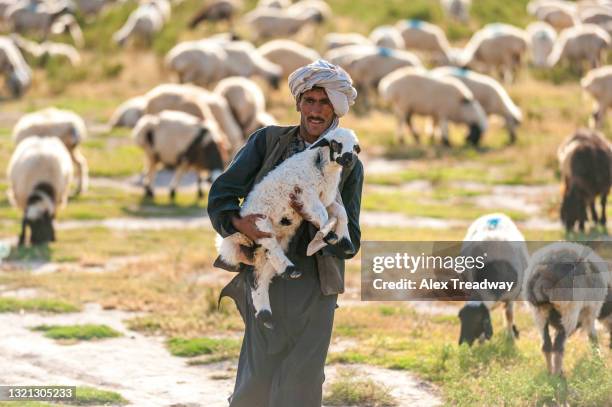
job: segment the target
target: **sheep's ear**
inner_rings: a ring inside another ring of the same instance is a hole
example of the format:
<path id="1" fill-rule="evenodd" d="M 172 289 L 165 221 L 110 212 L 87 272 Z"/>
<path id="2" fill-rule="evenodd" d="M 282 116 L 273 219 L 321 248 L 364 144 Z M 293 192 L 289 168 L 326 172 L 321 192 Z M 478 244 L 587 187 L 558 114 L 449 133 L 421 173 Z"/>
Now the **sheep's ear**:
<path id="1" fill-rule="evenodd" d="M 353 149 L 354 149 L 354 150 L 358 155 L 361 151 L 360 146 L 357 144 L 356 144 Z"/>
<path id="2" fill-rule="evenodd" d="M 309 148 L 317 148 L 322 147 L 329 146 L 329 140 L 325 138 L 322 138 L 318 140 Z"/>

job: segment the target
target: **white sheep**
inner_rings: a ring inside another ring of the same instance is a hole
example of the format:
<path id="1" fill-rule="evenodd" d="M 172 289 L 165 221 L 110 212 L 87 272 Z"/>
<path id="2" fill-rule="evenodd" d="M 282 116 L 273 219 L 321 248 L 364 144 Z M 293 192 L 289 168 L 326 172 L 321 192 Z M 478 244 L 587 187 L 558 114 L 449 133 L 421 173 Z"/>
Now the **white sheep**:
<path id="1" fill-rule="evenodd" d="M 143 116 L 147 103 L 147 98 L 144 96 L 138 96 L 127 100 L 118 106 L 113 113 L 109 122 L 110 128 L 123 127 L 133 128 L 141 117 Z"/>
<path id="2" fill-rule="evenodd" d="M 442 141 L 445 145 L 449 145 L 448 134 L 448 122 L 466 123 L 469 127 L 468 141 L 476 146 L 487 127 L 487 120 L 485 112 L 468 88 L 460 81 L 454 78 L 433 75 L 420 68 L 407 67 L 399 69 L 384 77 L 380 82 L 378 89 L 382 98 L 390 103 L 397 118 L 399 142 L 404 143 L 403 130 L 403 124 L 407 123 L 411 132 L 417 143 L 419 142 L 419 137 L 412 124 L 412 118 L 413 114 L 431 116 L 440 129 Z"/>
<path id="3" fill-rule="evenodd" d="M 243 5 L 241 0 L 215 0 L 211 1 L 208 1 L 192 18 L 189 23 L 190 29 L 195 29 L 202 21 L 220 21 L 225 20 L 232 24 L 233 17 L 238 14 Z"/>
<path id="4" fill-rule="evenodd" d="M 612 104 L 612 66 L 609 65 L 589 71 L 586 76 L 581 79 L 581 87 L 595 99 L 595 107 L 592 118 L 591 124 L 593 127 L 602 128 L 605 120 L 605 115 L 607 110 Z"/>
<path id="5" fill-rule="evenodd" d="M 595 324 L 612 283 L 607 263 L 589 247 L 580 244 L 568 242 L 556 242 L 542 248 L 533 254 L 526 272 L 524 291 L 533 313 L 534 319 L 543 340 L 542 348 L 549 373 L 559 375 L 563 375 L 563 362 L 565 340 L 576 331 L 579 326 L 588 333 L 590 341 L 594 346 L 598 346 Z M 549 329 L 552 325 L 556 332 L 554 341 L 551 340 Z"/>
<path id="6" fill-rule="evenodd" d="M 288 8 L 293 3 L 289 0 L 259 0 L 257 4 L 257 8 L 266 8 L 264 7 L 283 9 Z"/>
<path id="7" fill-rule="evenodd" d="M 12 97 L 17 98 L 24 94 L 31 84 L 32 78 L 32 72 L 29 66 L 23 57 L 22 53 L 11 39 L 4 36 L 0 36 L 0 71 L 5 77 L 5 84 L 8 88 Z"/>
<path id="8" fill-rule="evenodd" d="M 514 323 L 514 300 L 519 299 L 524 282 L 524 273 L 527 267 L 529 256 L 524 237 L 514 223 L 507 215 L 500 213 L 494 213 L 481 216 L 471 224 L 463 240 L 460 256 L 483 257 L 482 267 L 475 265 L 461 274 L 464 281 L 479 282 L 486 280 L 493 281 L 514 283 L 512 289 L 503 291 L 493 290 L 478 290 L 477 294 L 472 296 L 459 313 L 461 324 L 461 330 L 459 344 L 466 342 L 471 346 L 474 340 L 490 339 L 493 333 L 490 311 L 502 303 L 505 307 L 506 331 L 509 338 L 517 338 L 519 333 Z"/>
<path id="9" fill-rule="evenodd" d="M 144 150 L 146 155 L 144 186 L 146 197 L 153 197 L 153 184 L 158 164 L 174 167 L 175 171 L 173 178 L 170 184 L 170 199 L 174 200 L 176 193 L 176 189 L 184 173 L 191 169 L 197 172 L 197 195 L 200 200 L 203 196 L 201 173 L 206 170 L 209 174 L 209 180 L 213 181 L 223 170 L 226 158 L 219 135 L 207 124 L 203 122 L 198 118 L 183 112 L 169 111 L 163 111 L 156 115 L 146 114 L 139 120 L 132 133 L 132 137 L 136 144 Z"/>
<path id="10" fill-rule="evenodd" d="M 431 23 L 425 21 L 413 19 L 407 20 L 400 20 L 396 25 L 404 40 L 405 48 L 409 50 L 420 51 L 429 54 L 436 62 L 443 63 L 448 63 L 451 58 L 452 50 L 443 29 Z"/>
<path id="11" fill-rule="evenodd" d="M 566 29 L 561 32 L 547 60 L 547 65 L 551 67 L 557 65 L 561 60 L 566 59 L 574 63 L 580 64 L 580 69 L 583 62 L 585 61 L 589 64 L 590 68 L 596 68 L 602 65 L 604 60 L 605 52 L 610 46 L 612 42 L 609 34 L 604 30 L 598 26 L 593 24 L 585 24 Z"/>
<path id="12" fill-rule="evenodd" d="M 509 133 L 510 143 L 516 142 L 516 128 L 522 121 L 522 114 L 520 109 L 512 100 L 501 84 L 491 77 L 461 68 L 445 67 L 433 69 L 432 74 L 451 76 L 460 80 L 471 91 L 475 98 L 480 104 L 487 115 L 499 115 L 505 120 L 505 124 Z"/>
<path id="13" fill-rule="evenodd" d="M 125 23 L 113 36 L 113 40 L 120 46 L 124 46 L 130 38 L 135 38 L 136 40 L 144 42 L 148 46 L 150 46 L 156 34 L 163 28 L 164 24 L 169 18 L 170 6 L 168 0 L 154 0 L 139 5 L 129 16 Z"/>
<path id="14" fill-rule="evenodd" d="M 569 2 L 551 2 L 541 5 L 535 12 L 535 17 L 539 20 L 547 23 L 554 27 L 556 30 L 560 31 L 579 24 L 580 22 L 577 16 L 577 12 L 575 4 L 569 4 Z"/>
<path id="15" fill-rule="evenodd" d="M 36 31 L 47 37 L 51 31 L 51 28 L 55 20 L 67 13 L 71 13 L 72 5 L 69 1 L 42 2 L 18 1 L 4 11 L 4 18 L 10 25 L 13 32 L 23 33 Z"/>
<path id="16" fill-rule="evenodd" d="M 376 28 L 370 33 L 369 38 L 376 46 L 394 49 L 405 49 L 405 43 L 401 33 L 399 31 L 395 26 L 385 25 Z"/>
<path id="17" fill-rule="evenodd" d="M 294 71 L 302 66 L 307 65 L 321 58 L 317 51 L 302 45 L 294 40 L 273 40 L 265 43 L 258 48 L 258 52 L 267 60 L 281 67 L 283 77 L 286 78 Z"/>
<path id="18" fill-rule="evenodd" d="M 372 41 L 368 38 L 361 34 L 357 33 L 337 33 L 334 32 L 324 35 L 325 50 L 329 51 L 334 49 L 352 45 L 372 45 Z"/>
<path id="19" fill-rule="evenodd" d="M 263 93 L 257 84 L 249 79 L 241 77 L 230 77 L 219 82 L 214 91 L 216 94 L 220 95 L 226 99 L 236 122 L 240 125 L 245 141 L 251 133 L 265 125 L 276 124 L 274 119 L 265 112 L 265 98 Z"/>
<path id="20" fill-rule="evenodd" d="M 441 0 L 440 2 L 442 7 L 446 14 L 455 19 L 464 23 L 469 21 L 469 12 L 471 4 L 471 0 Z"/>
<path id="21" fill-rule="evenodd" d="M 528 25 L 526 29 L 530 40 L 532 59 L 534 66 L 539 67 L 547 67 L 547 59 L 552 51 L 555 42 L 557 38 L 557 34 L 553 27 L 544 22 L 533 22 Z"/>
<path id="22" fill-rule="evenodd" d="M 517 27 L 511 25 L 499 23 L 494 23 L 487 25 L 473 35 L 456 62 L 461 66 L 466 67 L 485 72 L 496 71 L 507 83 L 514 79 L 529 45 L 529 39 L 527 33 L 523 30 Z"/>
<path id="23" fill-rule="evenodd" d="M 580 18 L 583 24 L 595 24 L 599 26 L 608 32 L 608 34 L 612 34 L 612 8 L 604 9 L 595 8 L 591 9 L 588 9 L 580 14 Z"/>
<path id="24" fill-rule="evenodd" d="M 344 208 L 340 202 L 338 188 L 343 167 L 350 165 L 356 158 L 355 152 L 359 152 L 357 136 L 350 130 L 338 128 L 325 135 L 307 149 L 290 157 L 269 173 L 255 186 L 245 199 L 240 211 L 242 217 L 255 213 L 267 216 L 256 221 L 259 230 L 270 233 L 273 237 L 258 239 L 255 243 L 240 233 L 233 234 L 218 242 L 219 258 L 216 263 L 231 268 L 243 263 L 255 265 L 255 285 L 251 291 L 256 318 L 268 327 L 272 327 L 272 316 L 268 293 L 268 288 L 273 277 L 296 278 L 300 277 L 301 273 L 284 253 L 291 239 L 302 222 L 302 217 L 289 204 L 291 194 L 297 194 L 303 206 L 302 215 L 317 227 L 328 243 L 333 244 L 337 243 L 345 251 L 353 251 L 348 230 L 348 219 Z M 251 261 L 246 260 L 240 246 L 252 247 L 254 243 L 257 244 Z M 310 244 L 306 255 L 312 255 L 311 249 Z"/>
<path id="25" fill-rule="evenodd" d="M 93 16 L 97 15 L 105 8 L 109 5 L 112 4 L 113 0 L 77 0 L 75 2 L 80 13 L 86 16 Z"/>
<path id="26" fill-rule="evenodd" d="M 286 8 L 287 12 L 297 16 L 309 14 L 313 12 L 319 15 L 321 22 L 331 19 L 333 13 L 331 8 L 326 1 L 322 0 L 300 0 L 295 2 Z"/>
<path id="27" fill-rule="evenodd" d="M 297 14 L 286 9 L 269 8 L 258 8 L 244 15 L 243 20 L 246 25 L 250 28 L 256 40 L 271 38 L 276 38 L 289 37 L 297 33 L 308 24 L 320 24 L 323 20 L 323 16 L 319 11 L 310 9 L 303 13 Z"/>
<path id="28" fill-rule="evenodd" d="M 30 228 L 30 244 L 43 244 L 55 240 L 53 221 L 58 210 L 66 205 L 73 171 L 72 161 L 69 153 L 64 145 L 59 139 L 52 137 L 43 137 L 33 136 L 18 144 L 9 162 L 7 175 L 10 185 L 8 192 L 11 203 L 23 211 L 23 216 L 19 242 L 20 246 L 25 244 L 27 228 Z"/>
<path id="29" fill-rule="evenodd" d="M 12 137 L 15 143 L 19 144 L 25 139 L 33 136 L 50 137 L 55 137 L 60 139 L 66 147 L 75 166 L 78 179 L 76 191 L 77 195 L 87 190 L 88 186 L 88 166 L 85 158 L 78 147 L 87 136 L 87 129 L 85 123 L 81 117 L 72 111 L 59 109 L 51 107 L 23 115 L 15 125 L 13 129 Z"/>

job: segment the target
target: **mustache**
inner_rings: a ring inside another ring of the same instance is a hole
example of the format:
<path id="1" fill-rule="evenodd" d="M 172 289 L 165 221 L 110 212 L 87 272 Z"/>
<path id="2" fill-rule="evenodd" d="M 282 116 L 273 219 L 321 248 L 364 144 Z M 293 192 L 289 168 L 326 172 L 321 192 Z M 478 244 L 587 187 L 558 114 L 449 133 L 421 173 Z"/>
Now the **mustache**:
<path id="1" fill-rule="evenodd" d="M 316 116 L 309 116 L 308 115 L 307 120 L 313 120 L 311 119 L 324 121 L 326 120 L 322 117 Z"/>

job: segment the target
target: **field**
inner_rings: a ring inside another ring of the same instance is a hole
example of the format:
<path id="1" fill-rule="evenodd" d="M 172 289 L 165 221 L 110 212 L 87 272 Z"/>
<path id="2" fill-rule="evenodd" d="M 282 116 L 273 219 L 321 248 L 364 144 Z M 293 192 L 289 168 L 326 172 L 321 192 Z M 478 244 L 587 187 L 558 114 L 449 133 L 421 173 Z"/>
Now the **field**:
<path id="1" fill-rule="evenodd" d="M 189 31 L 185 25 L 201 1 L 186 0 L 173 6 L 173 17 L 148 50 L 139 47 L 117 48 L 109 39 L 136 6 L 130 1 L 110 7 L 94 20 L 82 22 L 87 46 L 82 52 L 83 64 L 77 68 L 54 61 L 36 66 L 33 87 L 21 100 L 3 100 L 0 112 L 0 163 L 7 164 L 13 148 L 10 131 L 21 114 L 52 105 L 77 111 L 87 122 L 90 132 L 82 150 L 90 165 L 91 185 L 89 192 L 71 200 L 57 218 L 57 241 L 45 247 L 15 248 L 21 214 L 8 203 L 4 168 L 0 175 L 0 240 L 12 248 L 0 265 L 0 359 L 2 384 L 77 385 L 82 405 L 168 405 L 179 402 L 205 406 L 223 406 L 232 389 L 243 324 L 232 303 L 226 300 L 217 308 L 218 291 L 233 275 L 213 268 L 215 234 L 206 215 L 206 198 L 197 201 L 193 179 L 187 180 L 173 203 L 167 198 L 167 174 L 160 174 L 155 200 L 144 200 L 140 179 L 144 154 L 133 144 L 128 129 L 110 130 L 106 124 L 116 105 L 163 82 L 177 81 L 163 66 L 163 56 L 177 41 L 201 37 L 227 29 L 223 22 Z M 451 126 L 451 149 L 429 141 L 399 145 L 395 138 L 396 121 L 386 107 L 378 107 L 361 116 L 351 113 L 340 123 L 358 133 L 366 175 L 361 212 L 362 240 L 461 240 L 470 222 L 480 215 L 499 211 L 510 215 L 529 240 L 561 240 L 567 238 L 559 222 L 560 184 L 556 150 L 561 141 L 579 127 L 587 125 L 593 102 L 581 92 L 578 74 L 567 67 L 546 71 L 526 67 L 507 91 L 524 113 L 516 144 L 510 145 L 502 121 L 493 119 L 479 149 L 464 146 L 464 128 Z M 516 319 L 521 335 L 515 345 L 504 336 L 502 310 L 493 312 L 494 338 L 488 343 L 470 348 L 459 345 L 459 303 L 360 302 L 360 257 L 347 262 L 347 292 L 340 297 L 328 360 L 325 405 L 397 406 L 428 405 L 597 406 L 612 405 L 612 351 L 607 348 L 608 335 L 600 328 L 601 355 L 593 351 L 581 331 L 567 342 L 565 379 L 547 375 L 540 340 L 528 308 L 519 305 Z M 323 32 L 355 31 L 367 34 L 372 28 L 404 18 L 422 18 L 441 25 L 455 46 L 462 46 L 476 29 L 489 22 L 507 22 L 524 27 L 532 18 L 525 13 L 526 1 L 475 0 L 468 26 L 447 19 L 435 1 L 328 0 L 336 17 L 302 40 L 320 51 Z M 299 117 L 285 82 L 278 91 L 263 85 L 270 113 L 282 124 L 298 123 Z M 604 229 L 593 229 L 576 239 L 608 239 Z M 244 9 L 253 8 L 256 2 L 248 0 Z M 603 133 L 612 137 L 608 122 Z M 249 35 L 240 25 L 237 32 Z"/>

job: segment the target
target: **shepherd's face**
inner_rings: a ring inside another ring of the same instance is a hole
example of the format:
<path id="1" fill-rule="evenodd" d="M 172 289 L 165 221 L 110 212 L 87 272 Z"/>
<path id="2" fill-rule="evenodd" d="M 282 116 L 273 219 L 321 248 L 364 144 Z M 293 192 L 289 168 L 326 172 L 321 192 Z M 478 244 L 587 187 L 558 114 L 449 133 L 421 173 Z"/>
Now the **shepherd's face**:
<path id="1" fill-rule="evenodd" d="M 316 87 L 303 93 L 300 98 L 297 104 L 297 111 L 301 113 L 301 120 L 300 125 L 312 140 L 306 140 L 311 142 L 316 139 L 331 125 L 335 115 L 333 106 L 324 89 Z"/>

